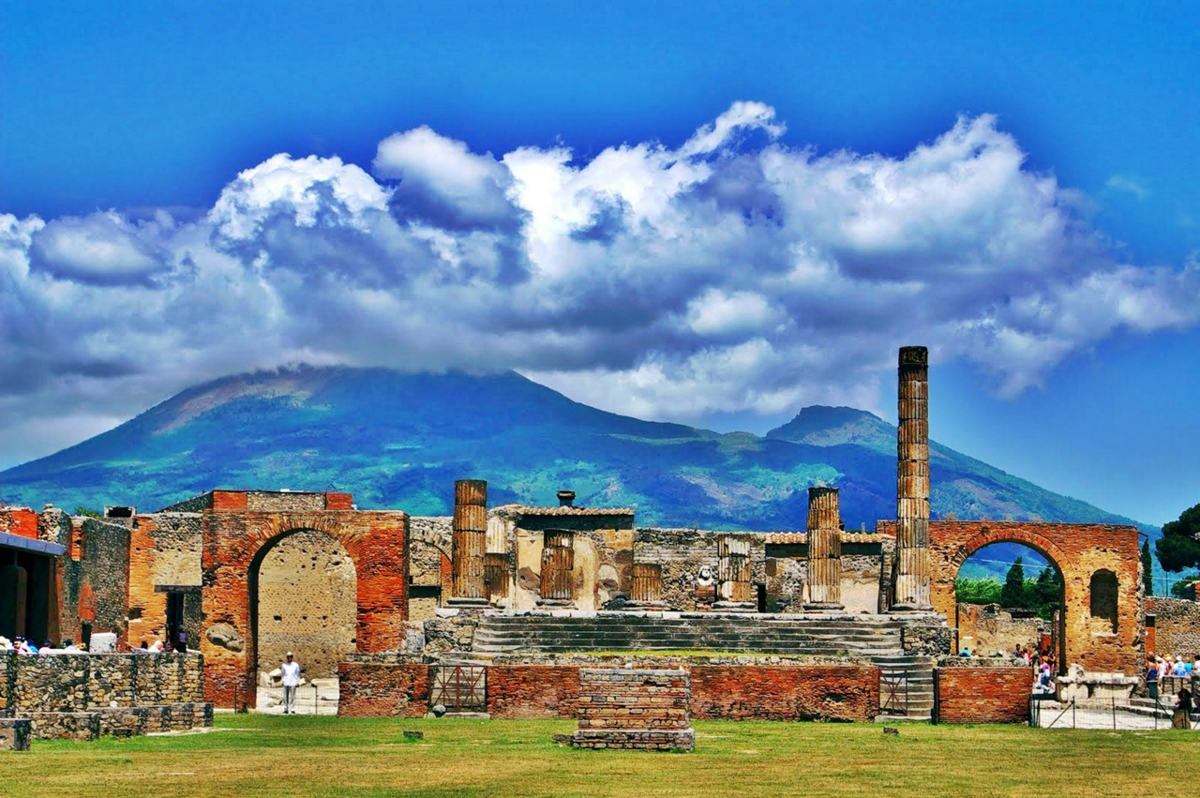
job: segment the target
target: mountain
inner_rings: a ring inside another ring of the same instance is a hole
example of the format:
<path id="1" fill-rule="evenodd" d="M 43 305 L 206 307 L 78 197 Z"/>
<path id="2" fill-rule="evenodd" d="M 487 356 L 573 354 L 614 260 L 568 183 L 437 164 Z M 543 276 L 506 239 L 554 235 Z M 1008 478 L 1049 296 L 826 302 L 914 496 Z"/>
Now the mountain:
<path id="1" fill-rule="evenodd" d="M 333 489 L 352 492 L 360 508 L 399 508 L 416 515 L 450 514 L 455 478 L 488 479 L 490 504 L 554 505 L 557 488 L 574 489 L 582 506 L 636 507 L 639 525 L 759 530 L 804 528 L 808 485 L 838 485 L 846 528 L 873 528 L 876 520 L 895 517 L 895 428 L 871 414 L 851 408 L 810 407 L 764 437 L 746 433 L 723 434 L 682 425 L 643 421 L 587 407 L 519 375 L 423 374 L 343 367 L 305 367 L 227 377 L 188 389 L 110 431 L 55 454 L 0 473 L 0 501 L 39 507 L 47 500 L 66 508 L 127 504 L 153 510 L 214 488 L 321 490 Z M 1037 519 L 1082 522 L 1133 523 L 1085 503 L 1053 493 L 945 447 L 931 445 L 932 506 L 934 517 Z"/>

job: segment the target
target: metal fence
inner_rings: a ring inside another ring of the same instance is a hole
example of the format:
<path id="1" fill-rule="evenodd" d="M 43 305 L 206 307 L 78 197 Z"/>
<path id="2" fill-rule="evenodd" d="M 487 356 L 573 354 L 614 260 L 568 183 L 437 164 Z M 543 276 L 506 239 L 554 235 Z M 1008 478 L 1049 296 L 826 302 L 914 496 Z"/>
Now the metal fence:
<path id="1" fill-rule="evenodd" d="M 1106 703 L 1098 700 L 1058 702 L 1053 694 L 1040 695 L 1036 694 L 1030 696 L 1030 726 L 1042 728 L 1098 729 L 1152 731 L 1173 729 L 1176 697 L 1180 688 L 1187 687 L 1193 695 L 1193 705 L 1189 723 L 1191 730 L 1200 731 L 1200 710 L 1195 703 L 1196 690 L 1200 683 L 1200 678 L 1194 677 L 1166 677 L 1160 685 L 1157 698 L 1139 697 L 1127 702 L 1119 702 L 1114 696 Z"/>

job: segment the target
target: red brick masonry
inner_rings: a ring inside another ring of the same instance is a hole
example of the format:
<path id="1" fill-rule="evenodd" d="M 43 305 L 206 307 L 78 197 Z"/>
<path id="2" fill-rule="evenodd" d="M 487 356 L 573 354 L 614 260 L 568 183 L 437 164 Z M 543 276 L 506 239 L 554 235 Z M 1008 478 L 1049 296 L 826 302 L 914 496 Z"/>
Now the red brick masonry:
<path id="1" fill-rule="evenodd" d="M 1024 667 L 988 668 L 969 668 L 935 668 L 935 720 L 940 723 L 1027 723 L 1029 719 L 1029 700 L 1032 681 L 1031 670 Z"/>

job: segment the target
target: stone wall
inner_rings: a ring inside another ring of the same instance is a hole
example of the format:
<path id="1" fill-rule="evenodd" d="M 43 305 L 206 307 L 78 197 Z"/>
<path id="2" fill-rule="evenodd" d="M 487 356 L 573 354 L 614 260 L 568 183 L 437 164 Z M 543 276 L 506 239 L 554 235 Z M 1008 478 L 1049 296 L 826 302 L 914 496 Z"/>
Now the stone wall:
<path id="1" fill-rule="evenodd" d="M 430 666 L 424 658 L 415 656 L 380 654 L 360 654 L 350 656 L 338 666 L 340 696 L 338 706 L 338 715 L 349 717 L 421 717 L 427 712 L 430 689 Z"/>
<path id="2" fill-rule="evenodd" d="M 129 532 L 128 631 L 122 638 L 134 645 L 167 638 L 167 588 L 200 588 L 202 581 L 201 559 L 202 551 L 201 515 L 191 512 L 163 512 L 137 516 Z M 198 647 L 201 630 L 199 622 L 190 627 L 185 623 L 184 631 L 191 646 Z M 192 605 L 199 605 L 199 597 L 193 594 L 185 597 L 185 611 Z"/>
<path id="3" fill-rule="evenodd" d="M 280 539 L 262 558 L 257 574 L 258 661 L 260 674 L 272 671 L 282 663 L 287 652 L 293 652 L 307 679 L 336 676 L 338 663 L 355 650 L 357 578 L 354 565 L 343 546 L 335 539 L 321 532 L 302 530 Z"/>
<path id="4" fill-rule="evenodd" d="M 1013 618 L 1012 614 L 995 605 L 977 605 L 961 603 L 956 605 L 959 650 L 965 647 L 974 652 L 976 656 L 988 657 L 998 652 L 1008 654 L 1018 644 L 1036 652 L 1041 630 L 1047 627 L 1050 622 L 1037 617 L 1025 618 Z"/>
<path id="5" fill-rule="evenodd" d="M 807 666 L 711 666 L 695 665 L 689 667 L 692 690 L 692 711 L 695 718 L 731 720 L 780 720 L 869 721 L 879 714 L 879 669 L 873 665 Z"/>
<path id="6" fill-rule="evenodd" d="M 1029 703 L 1032 681 L 1029 667 L 939 667 L 934 670 L 935 696 L 934 718 L 937 723 L 1027 723 L 1029 719 Z"/>
<path id="7" fill-rule="evenodd" d="M 580 673 L 580 696 L 578 700 L 579 729 L 571 739 L 572 747 L 596 749 L 694 750 L 694 732 L 690 725 L 690 682 L 687 672 L 679 670 L 584 669 Z"/>
<path id="8" fill-rule="evenodd" d="M 554 717 L 565 718 L 577 718 L 577 703 L 580 692 L 580 670 L 579 666 L 493 665 L 487 671 L 487 711 L 494 718 L 517 719 Z"/>
<path id="9" fill-rule="evenodd" d="M 894 545 L 893 539 L 880 536 L 877 543 L 842 542 L 840 598 L 846 612 L 876 614 L 880 612 L 880 586 L 883 547 Z M 808 582 L 807 544 L 768 544 L 766 548 L 765 573 L 767 589 L 767 612 L 803 612 L 803 604 L 809 600 Z"/>
<path id="10" fill-rule="evenodd" d="M 716 600 L 716 581 L 718 565 L 717 541 L 720 536 L 731 533 L 696 529 L 635 528 L 634 532 L 633 557 L 635 562 L 661 564 L 663 600 L 666 609 L 686 611 L 702 611 L 710 609 Z M 765 536 L 748 534 L 751 542 L 752 583 L 766 584 Z"/>
<path id="11" fill-rule="evenodd" d="M 23 656 L 8 652 L 0 655 L 3 677 L 0 681 L 0 704 L 8 714 L 22 716 L 35 712 L 76 712 L 111 706 L 129 707 L 175 703 L 199 703 L 202 699 L 203 658 L 194 654 L 140 654 Z"/>
<path id="12" fill-rule="evenodd" d="M 1147 601 L 1148 607 L 1155 615 L 1155 653 L 1164 656 L 1193 656 L 1200 652 L 1200 603 L 1183 599 L 1155 597 Z"/>
<path id="13" fill-rule="evenodd" d="M 452 516 L 410 518 L 410 542 L 409 573 L 410 583 L 409 620 L 422 621 L 435 617 L 435 611 L 450 592 L 450 582 L 443 582 L 443 574 L 449 572 L 452 528 Z"/>

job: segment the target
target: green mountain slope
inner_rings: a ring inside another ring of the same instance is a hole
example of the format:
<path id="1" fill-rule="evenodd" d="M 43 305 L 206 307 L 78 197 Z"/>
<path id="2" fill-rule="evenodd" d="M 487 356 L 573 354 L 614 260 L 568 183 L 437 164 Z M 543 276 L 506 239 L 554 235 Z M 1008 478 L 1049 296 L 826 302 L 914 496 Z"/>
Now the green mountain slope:
<path id="1" fill-rule="evenodd" d="M 849 408 L 807 407 L 791 422 L 761 437 L 747 433 L 722 434 L 681 425 L 649 422 L 592 409 L 518 375 L 406 374 L 382 369 L 305 368 L 227 377 L 183 392 L 110 431 L 55 454 L 0 473 L 0 501 L 39 507 L 47 500 L 64 507 L 128 504 L 152 510 L 213 488 L 340 490 L 352 492 L 360 508 L 396 507 L 417 515 L 450 513 L 455 478 L 488 479 L 490 503 L 553 504 L 556 489 L 572 488 L 583 506 L 634 506 L 639 524 L 758 530 L 804 528 L 807 486 L 820 483 L 840 486 L 842 514 L 848 528 L 873 528 L 876 519 L 895 517 L 895 428 L 870 414 Z M 932 448 L 933 513 L 940 516 L 1132 523 L 1079 501 L 1058 495 L 936 444 Z"/>

